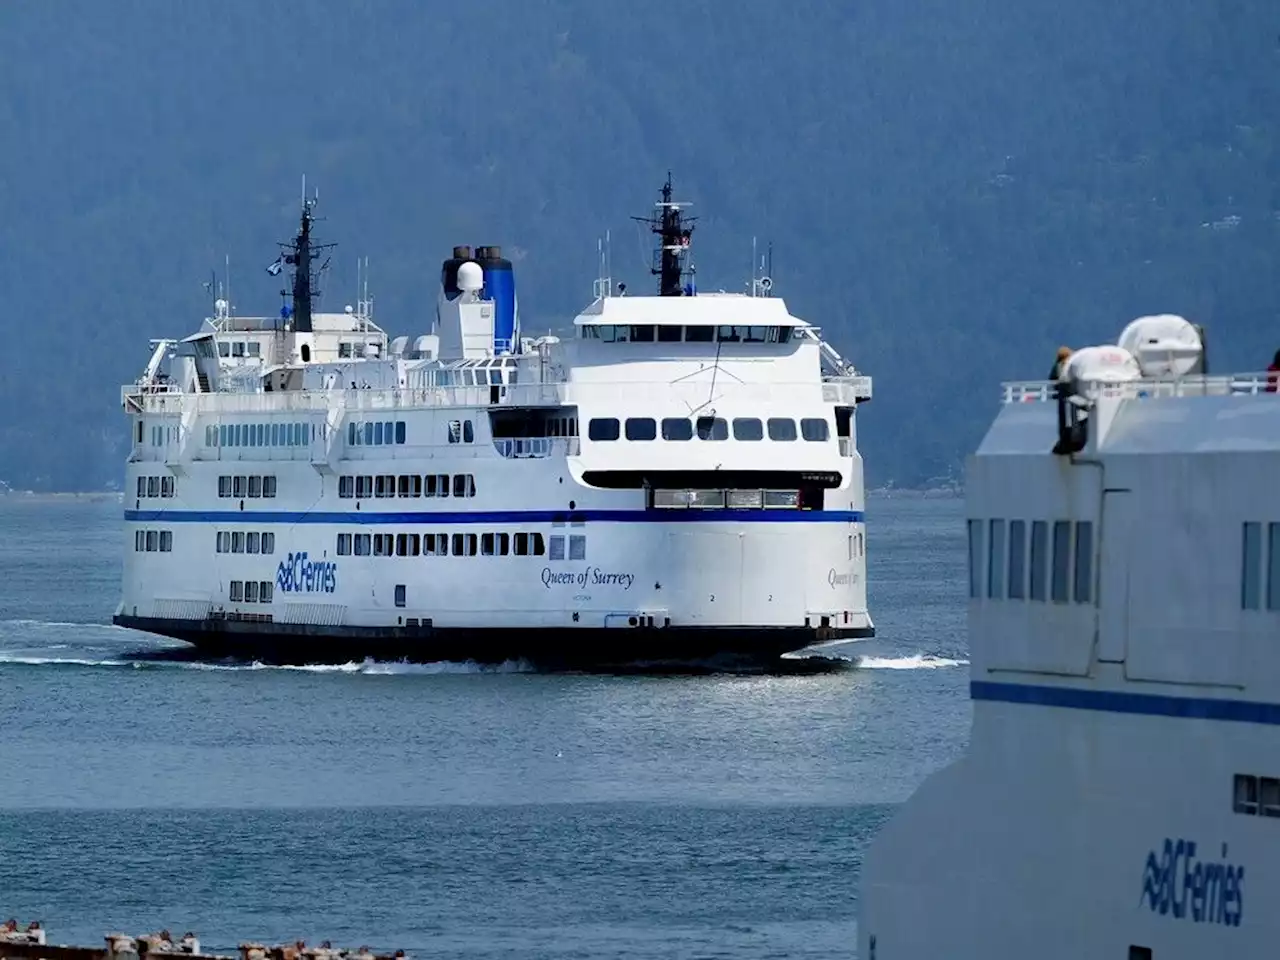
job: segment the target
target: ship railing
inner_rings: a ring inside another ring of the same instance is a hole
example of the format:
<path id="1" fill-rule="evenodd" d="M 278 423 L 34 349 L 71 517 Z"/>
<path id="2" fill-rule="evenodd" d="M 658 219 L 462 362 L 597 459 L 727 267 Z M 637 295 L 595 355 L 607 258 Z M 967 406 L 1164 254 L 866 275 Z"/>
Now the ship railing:
<path id="1" fill-rule="evenodd" d="M 579 437 L 538 437 L 536 438 L 511 438 L 495 439 L 493 443 L 496 450 L 503 457 L 513 459 L 544 458 L 555 456 L 577 456 L 580 451 Z"/>
<path id="2" fill-rule="evenodd" d="M 1268 393 L 1269 382 L 1275 390 L 1274 374 L 1262 372 L 1219 375 L 1198 375 L 1176 378 L 1146 378 L 1115 383 L 1105 382 L 1086 383 L 1082 392 L 1089 399 L 1109 398 L 1124 399 L 1155 399 L 1203 396 L 1223 396 L 1256 395 Z M 1004 404 L 1031 402 L 1048 402 L 1056 400 L 1058 383 L 1054 381 L 1015 381 L 1002 384 L 1002 399 Z"/>
<path id="3" fill-rule="evenodd" d="M 799 507 L 799 492 L 794 490 L 739 489 L 657 489 L 652 492 L 654 508 L 667 509 L 795 509 Z"/>
<path id="4" fill-rule="evenodd" d="M 708 385 L 704 380 L 678 381 L 611 381 L 486 385 L 417 386 L 366 389 L 191 393 L 171 387 L 130 385 L 121 389 L 125 407 L 135 413 L 179 414 L 194 405 L 201 415 L 320 413 L 339 405 L 356 413 L 443 407 L 556 407 L 585 400 L 593 404 L 634 403 L 637 397 L 653 396 L 668 401 L 682 401 L 698 408 L 708 401 Z M 858 375 L 806 381 L 737 382 L 724 378 L 716 384 L 716 399 L 730 399 L 736 402 L 774 404 L 809 402 L 818 397 L 825 403 L 849 407 L 871 397 L 871 378 Z"/>

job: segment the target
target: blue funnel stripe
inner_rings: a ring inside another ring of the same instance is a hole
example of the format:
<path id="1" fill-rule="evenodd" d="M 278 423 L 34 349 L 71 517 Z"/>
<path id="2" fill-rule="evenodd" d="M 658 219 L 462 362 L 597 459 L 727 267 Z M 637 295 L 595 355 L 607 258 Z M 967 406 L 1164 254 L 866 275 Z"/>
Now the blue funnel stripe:
<path id="1" fill-rule="evenodd" d="M 484 265 L 484 296 L 494 302 L 494 348 L 496 353 L 508 353 L 515 351 L 516 321 L 516 302 L 514 273 L 509 265 Z"/>

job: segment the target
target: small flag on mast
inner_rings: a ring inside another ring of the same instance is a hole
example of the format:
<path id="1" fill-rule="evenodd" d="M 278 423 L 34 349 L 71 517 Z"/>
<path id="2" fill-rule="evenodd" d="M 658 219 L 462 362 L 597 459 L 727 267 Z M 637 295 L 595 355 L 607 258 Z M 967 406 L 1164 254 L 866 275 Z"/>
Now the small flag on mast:
<path id="1" fill-rule="evenodd" d="M 283 269 L 284 265 L 284 257 L 282 256 L 277 258 L 277 260 L 266 268 L 267 271 L 270 275 L 275 276 L 279 274 Z"/>

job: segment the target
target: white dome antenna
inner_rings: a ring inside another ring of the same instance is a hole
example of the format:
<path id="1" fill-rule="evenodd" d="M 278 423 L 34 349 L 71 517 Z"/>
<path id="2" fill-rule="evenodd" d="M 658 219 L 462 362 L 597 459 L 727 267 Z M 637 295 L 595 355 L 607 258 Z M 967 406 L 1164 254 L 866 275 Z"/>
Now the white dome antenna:
<path id="1" fill-rule="evenodd" d="M 1128 324 L 1120 336 L 1117 344 L 1135 357 L 1144 377 L 1181 377 L 1197 371 L 1202 361 L 1204 350 L 1201 338 L 1194 325 L 1178 315 L 1165 314 L 1140 317 Z"/>
<path id="2" fill-rule="evenodd" d="M 467 293 L 478 293 L 484 286 L 484 273 L 480 265 L 472 261 L 468 261 L 458 266 L 457 283 L 459 289 Z"/>

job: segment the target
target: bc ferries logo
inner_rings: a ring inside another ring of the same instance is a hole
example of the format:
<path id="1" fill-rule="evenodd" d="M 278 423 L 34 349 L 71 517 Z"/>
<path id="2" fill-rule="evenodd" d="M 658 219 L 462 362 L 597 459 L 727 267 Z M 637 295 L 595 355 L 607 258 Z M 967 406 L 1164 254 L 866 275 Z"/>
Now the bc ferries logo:
<path id="1" fill-rule="evenodd" d="M 600 586 L 619 586 L 624 590 L 629 590 L 634 582 L 634 574 L 627 572 L 606 572 L 599 567 L 589 566 L 578 572 L 568 571 L 557 571 L 545 566 L 540 575 L 545 588 L 550 589 L 556 586 L 574 586 L 583 587 L 591 585 Z"/>
<path id="2" fill-rule="evenodd" d="M 1194 922 L 1239 926 L 1242 920 L 1244 867 L 1227 863 L 1227 844 L 1221 846 L 1221 862 L 1208 862 L 1197 859 L 1197 845 L 1194 841 L 1165 839 L 1162 854 L 1152 850 L 1147 857 L 1144 873 L 1141 903 L 1156 913 Z"/>
<path id="3" fill-rule="evenodd" d="M 279 563 L 276 576 L 276 586 L 283 593 L 321 592 L 333 594 L 336 590 L 336 561 L 310 561 L 306 551 L 295 553 L 289 553 L 286 559 Z"/>

